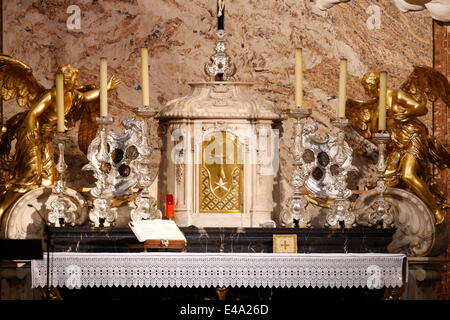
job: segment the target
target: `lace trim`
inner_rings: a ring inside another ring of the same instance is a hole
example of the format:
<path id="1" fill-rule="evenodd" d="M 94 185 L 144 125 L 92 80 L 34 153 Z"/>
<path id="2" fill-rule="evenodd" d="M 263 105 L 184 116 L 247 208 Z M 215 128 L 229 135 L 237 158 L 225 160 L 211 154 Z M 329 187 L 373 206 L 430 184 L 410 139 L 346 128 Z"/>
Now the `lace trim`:
<path id="1" fill-rule="evenodd" d="M 50 282 L 52 286 L 73 288 L 90 287 L 215 287 L 219 286 L 234 287 L 355 287 L 381 288 L 386 287 L 400 287 L 406 279 L 406 257 L 401 254 L 304 254 L 206 253 L 52 253 L 50 257 Z M 47 258 L 44 254 L 44 260 L 32 260 L 32 287 L 44 287 L 47 283 Z"/>

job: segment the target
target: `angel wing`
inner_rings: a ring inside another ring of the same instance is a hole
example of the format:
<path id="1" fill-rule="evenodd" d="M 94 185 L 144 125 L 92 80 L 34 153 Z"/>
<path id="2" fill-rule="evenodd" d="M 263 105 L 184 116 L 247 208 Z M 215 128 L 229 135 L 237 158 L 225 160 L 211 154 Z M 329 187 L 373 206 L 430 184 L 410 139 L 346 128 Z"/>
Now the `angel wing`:
<path id="1" fill-rule="evenodd" d="M 95 137 L 98 129 L 98 125 L 95 118 L 99 117 L 99 99 L 89 102 L 83 102 L 81 96 L 78 96 L 66 118 L 68 127 L 73 128 L 76 122 L 80 121 L 78 132 L 78 144 L 81 151 L 85 154 L 87 154 L 87 151 L 90 144 Z M 84 86 L 76 89 L 80 92 L 85 92 L 96 88 L 93 86 Z"/>
<path id="2" fill-rule="evenodd" d="M 33 102 L 40 98 L 41 96 L 46 90 L 36 79 L 33 75 L 31 67 L 17 59 L 6 55 L 0 55 L 0 94 L 2 99 L 7 100 L 16 99 L 17 103 L 22 107 L 31 108 Z"/>
<path id="3" fill-rule="evenodd" d="M 361 135 L 368 140 L 372 137 L 372 133 L 376 130 L 376 122 L 377 106 L 378 100 L 360 101 L 351 99 L 347 99 L 346 104 L 346 116 L 351 122 L 351 126 Z"/>
<path id="4" fill-rule="evenodd" d="M 425 66 L 415 66 L 413 71 L 401 86 L 400 89 L 414 96 L 418 101 L 423 102 L 423 99 L 427 99 L 432 102 L 435 102 L 438 98 L 442 99 L 445 104 L 450 108 L 450 84 L 446 77 L 441 73 L 432 68 Z M 450 148 L 445 146 L 433 136 L 428 136 L 428 150 L 431 162 L 441 168 L 450 167 Z"/>
<path id="5" fill-rule="evenodd" d="M 425 66 L 415 66 L 413 71 L 401 86 L 400 89 L 414 96 L 419 102 L 423 102 L 423 99 L 428 98 L 429 101 L 433 102 L 440 98 L 445 102 L 447 106 L 450 106 L 450 85 L 447 79 L 444 75 L 432 68 Z"/>

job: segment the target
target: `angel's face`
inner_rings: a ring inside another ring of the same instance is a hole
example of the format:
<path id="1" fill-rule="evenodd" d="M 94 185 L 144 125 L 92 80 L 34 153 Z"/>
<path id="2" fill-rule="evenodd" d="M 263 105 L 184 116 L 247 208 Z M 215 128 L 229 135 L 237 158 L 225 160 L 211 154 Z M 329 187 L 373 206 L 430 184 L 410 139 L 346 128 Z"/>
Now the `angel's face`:
<path id="1" fill-rule="evenodd" d="M 63 73 L 64 77 L 64 85 L 66 89 L 71 91 L 75 90 L 78 86 L 78 80 L 77 82 L 78 76 L 78 69 L 74 68 L 73 67 L 69 65 L 64 65 L 66 66 L 61 67 L 61 72 Z"/>
<path id="2" fill-rule="evenodd" d="M 367 95 L 371 97 L 378 97 L 379 93 L 379 75 L 375 72 L 369 72 L 364 76 L 362 80 L 362 84 L 365 90 Z"/>
<path id="3" fill-rule="evenodd" d="M 65 85 L 72 90 L 75 90 L 78 86 L 78 80 L 77 82 L 78 74 L 76 73 L 75 73 L 68 75 L 67 78 L 65 76 Z"/>

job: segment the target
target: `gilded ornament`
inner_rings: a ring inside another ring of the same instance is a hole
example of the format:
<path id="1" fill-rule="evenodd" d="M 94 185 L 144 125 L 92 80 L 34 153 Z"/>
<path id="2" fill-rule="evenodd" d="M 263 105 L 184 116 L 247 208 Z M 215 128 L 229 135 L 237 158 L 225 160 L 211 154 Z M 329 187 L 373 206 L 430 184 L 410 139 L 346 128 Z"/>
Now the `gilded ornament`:
<path id="1" fill-rule="evenodd" d="M 450 85 L 445 76 L 430 67 L 422 66 L 415 66 L 413 71 L 399 89 L 387 89 L 387 130 L 391 137 L 386 147 L 387 155 L 384 179 L 388 187 L 405 187 L 416 194 L 434 213 L 436 224 L 442 223 L 445 218 L 445 198 L 433 179 L 432 170 L 432 164 L 442 169 L 450 167 L 450 158 L 449 149 L 429 133 L 427 128 L 419 118 L 427 114 L 427 101 L 433 102 L 440 98 L 450 107 Z M 369 71 L 362 79 L 362 85 L 371 99 L 366 101 L 350 99 L 347 100 L 346 116 L 351 120 L 352 127 L 364 137 L 377 144 L 377 141 L 373 139 L 373 133 L 377 132 L 379 84 L 379 72 Z"/>
<path id="2" fill-rule="evenodd" d="M 55 87 L 48 89 L 41 85 L 34 76 L 31 67 L 19 60 L 5 55 L 0 55 L 0 95 L 3 100 L 15 100 L 19 106 L 27 109 L 10 118 L 6 123 L 6 132 L 1 135 L 0 148 L 0 222 L 8 208 L 23 194 L 34 188 L 50 186 L 56 182 L 57 176 L 52 140 L 56 127 L 57 118 L 56 107 L 56 91 Z M 100 90 L 91 85 L 83 86 L 78 85 L 78 70 L 70 65 L 63 65 L 58 70 L 64 77 L 65 125 L 68 130 L 74 129 L 76 121 L 80 121 L 78 136 L 78 143 L 81 150 L 85 153 L 98 128 L 95 119 L 99 110 L 98 101 Z M 115 89 L 121 81 L 113 76 L 108 83 L 108 90 Z M 15 149 L 11 147 L 15 140 Z"/>

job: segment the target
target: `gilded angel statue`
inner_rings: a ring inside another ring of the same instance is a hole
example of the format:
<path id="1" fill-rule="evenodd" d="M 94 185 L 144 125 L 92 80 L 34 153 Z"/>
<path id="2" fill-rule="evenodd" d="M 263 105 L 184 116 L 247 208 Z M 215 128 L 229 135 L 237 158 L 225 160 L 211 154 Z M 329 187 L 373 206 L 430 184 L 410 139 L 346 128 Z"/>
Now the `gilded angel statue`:
<path id="1" fill-rule="evenodd" d="M 0 224 L 6 211 L 21 195 L 34 188 L 39 187 L 51 186 L 56 182 L 57 174 L 55 167 L 52 139 L 53 134 L 56 130 L 57 115 L 56 108 L 56 88 L 45 89 L 34 77 L 30 66 L 10 56 L 0 55 L 0 90 L 1 98 L 5 100 L 15 99 L 18 105 L 26 110 L 15 115 L 6 122 L 6 132 L 2 132 L 0 143 Z M 70 65 L 62 65 L 59 70 L 63 75 L 64 83 L 65 127 L 70 130 L 75 127 L 76 122 L 80 120 L 78 136 L 78 143 L 81 150 L 85 153 L 98 128 L 95 119 L 98 115 L 99 105 L 98 107 L 99 90 L 92 85 L 84 86 L 78 86 L 78 70 Z M 108 83 L 108 90 L 115 89 L 121 81 L 113 76 Z M 15 148 L 11 147 L 15 140 Z"/>
<path id="2" fill-rule="evenodd" d="M 418 119 L 427 113 L 427 101 L 435 102 L 439 97 L 450 107 L 450 85 L 445 76 L 430 67 L 422 66 L 415 66 L 413 71 L 399 89 L 387 89 L 387 131 L 391 134 L 391 139 L 387 146 L 387 153 L 386 168 L 384 176 L 387 185 L 391 187 L 406 187 L 417 195 L 434 213 L 436 224 L 442 223 L 445 218 L 445 197 L 433 180 L 431 164 L 443 169 L 450 167 L 450 150 L 428 133 L 427 127 Z M 379 72 L 371 71 L 364 75 L 361 82 L 367 94 L 371 99 L 367 101 L 348 99 L 346 105 L 346 115 L 350 120 L 353 128 L 364 137 L 370 140 L 377 130 L 379 86 Z"/>

